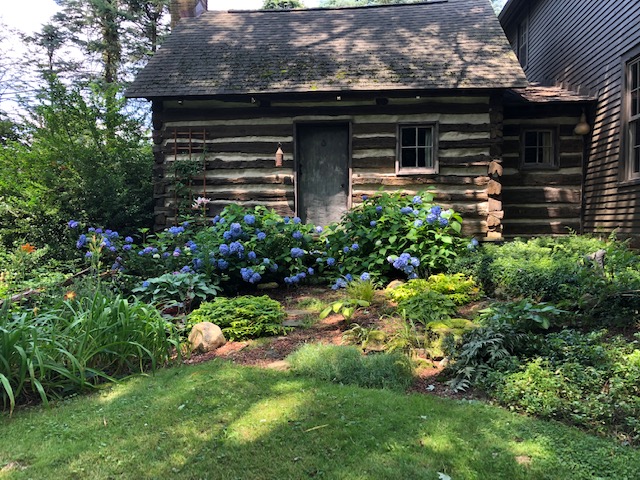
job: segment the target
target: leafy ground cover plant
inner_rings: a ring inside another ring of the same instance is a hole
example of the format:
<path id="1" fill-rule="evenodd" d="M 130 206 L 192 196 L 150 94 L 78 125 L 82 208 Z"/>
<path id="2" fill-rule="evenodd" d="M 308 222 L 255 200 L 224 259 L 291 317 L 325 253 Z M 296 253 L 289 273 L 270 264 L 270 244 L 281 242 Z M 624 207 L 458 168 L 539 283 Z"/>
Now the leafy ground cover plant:
<path id="1" fill-rule="evenodd" d="M 191 325 L 202 322 L 210 322 L 219 326 L 227 338 L 233 340 L 240 340 L 271 335 L 283 335 L 290 331 L 289 327 L 284 327 L 282 323 L 286 316 L 284 309 L 280 303 L 266 296 L 240 296 L 235 298 L 217 297 L 211 302 L 204 302 L 188 316 L 188 320 Z"/>
<path id="2" fill-rule="evenodd" d="M 387 295 L 393 302 L 401 302 L 410 298 L 421 294 L 427 291 L 433 291 L 445 295 L 457 305 L 463 305 L 480 298 L 481 290 L 474 280 L 460 273 L 454 274 L 442 274 L 432 275 L 426 279 L 413 279 L 401 284 L 392 287 L 387 290 Z"/>
<path id="3" fill-rule="evenodd" d="M 290 365 L 293 373 L 336 383 L 356 385 L 367 388 L 383 388 L 399 390 L 404 390 L 409 386 L 412 380 L 413 370 L 412 364 L 406 356 L 397 354 L 383 354 L 362 355 L 361 349 L 351 346 L 345 346 L 314 344 L 306 344 L 288 357 L 287 361 Z"/>

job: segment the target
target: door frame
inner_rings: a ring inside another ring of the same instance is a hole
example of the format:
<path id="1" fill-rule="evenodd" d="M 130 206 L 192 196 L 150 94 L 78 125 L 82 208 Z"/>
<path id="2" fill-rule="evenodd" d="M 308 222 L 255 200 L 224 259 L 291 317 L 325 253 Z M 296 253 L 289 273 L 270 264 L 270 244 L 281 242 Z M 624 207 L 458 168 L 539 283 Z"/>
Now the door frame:
<path id="1" fill-rule="evenodd" d="M 352 178 L 353 130 L 353 123 L 352 118 L 343 118 L 316 120 L 294 120 L 293 125 L 294 165 L 294 214 L 299 217 L 299 198 L 300 194 L 299 189 L 300 182 L 298 177 L 299 167 L 299 150 L 298 125 L 310 126 L 317 125 L 321 126 L 332 125 L 346 125 L 348 128 L 348 148 L 347 171 L 348 182 L 347 195 L 347 210 L 352 209 Z"/>

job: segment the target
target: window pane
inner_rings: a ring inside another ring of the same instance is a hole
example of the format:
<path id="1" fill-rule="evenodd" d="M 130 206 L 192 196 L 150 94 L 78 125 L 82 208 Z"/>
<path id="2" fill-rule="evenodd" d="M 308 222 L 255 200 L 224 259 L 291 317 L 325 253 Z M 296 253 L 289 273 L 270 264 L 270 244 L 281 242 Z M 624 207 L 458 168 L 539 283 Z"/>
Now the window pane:
<path id="1" fill-rule="evenodd" d="M 537 162 L 537 148 L 525 148 L 524 153 L 524 163 L 529 164 L 536 164 Z"/>
<path id="2" fill-rule="evenodd" d="M 527 132 L 525 132 L 525 136 L 524 140 L 525 144 L 525 148 L 532 147 L 536 147 L 538 144 L 538 137 L 537 132 L 531 131 Z"/>
<path id="3" fill-rule="evenodd" d="M 632 174 L 636 174 L 640 173 L 640 148 L 636 147 L 634 150 L 635 155 L 634 156 L 634 161 Z"/>
<path id="4" fill-rule="evenodd" d="M 423 146 L 427 145 L 426 140 L 427 130 L 429 129 L 423 128 L 418 128 L 418 146 Z"/>
<path id="5" fill-rule="evenodd" d="M 415 148 L 403 148 L 401 153 L 402 157 L 401 160 L 401 166 L 407 168 L 416 167 L 416 152 Z"/>
<path id="6" fill-rule="evenodd" d="M 640 112 L 640 90 L 636 90 L 631 92 L 631 115 L 634 116 L 639 114 Z"/>
<path id="7" fill-rule="evenodd" d="M 630 65 L 631 73 L 631 89 L 637 89 L 640 87 L 639 83 L 640 71 L 640 61 L 638 61 Z"/>
<path id="8" fill-rule="evenodd" d="M 417 165 L 419 167 L 425 167 L 426 165 L 426 152 L 424 147 L 422 148 L 417 148 L 418 152 Z"/>
<path id="9" fill-rule="evenodd" d="M 408 146 L 415 146 L 416 144 L 416 128 L 412 127 L 408 128 L 403 128 L 402 131 L 402 145 L 403 147 Z"/>

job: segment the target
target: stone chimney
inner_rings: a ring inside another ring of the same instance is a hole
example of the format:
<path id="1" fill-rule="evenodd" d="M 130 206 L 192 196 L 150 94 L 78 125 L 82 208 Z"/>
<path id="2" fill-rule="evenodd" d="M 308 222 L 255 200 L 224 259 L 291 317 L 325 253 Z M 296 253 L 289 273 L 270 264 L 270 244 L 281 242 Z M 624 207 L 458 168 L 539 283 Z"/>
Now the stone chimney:
<path id="1" fill-rule="evenodd" d="M 194 18 L 199 16 L 208 9 L 208 0 L 171 0 L 170 8 L 171 18 L 171 28 L 173 28 L 181 18 Z"/>

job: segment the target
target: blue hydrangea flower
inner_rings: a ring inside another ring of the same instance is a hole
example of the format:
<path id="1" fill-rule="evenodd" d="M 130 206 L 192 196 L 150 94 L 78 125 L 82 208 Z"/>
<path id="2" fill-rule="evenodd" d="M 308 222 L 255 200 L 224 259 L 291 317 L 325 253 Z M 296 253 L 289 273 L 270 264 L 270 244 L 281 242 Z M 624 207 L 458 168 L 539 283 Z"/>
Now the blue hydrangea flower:
<path id="1" fill-rule="evenodd" d="M 212 219 L 212 224 L 214 225 L 218 223 L 220 221 L 220 217 L 221 216 L 217 215 Z"/>
<path id="2" fill-rule="evenodd" d="M 345 253 L 348 253 L 350 250 L 351 249 L 347 246 L 346 245 L 343 249 L 344 254 Z"/>
<path id="3" fill-rule="evenodd" d="M 292 234 L 292 237 L 295 239 L 301 239 L 303 236 L 302 232 L 298 231 L 294 231 Z"/>
<path id="4" fill-rule="evenodd" d="M 88 250 L 85 254 L 85 257 L 90 258 L 93 256 L 93 253 L 89 251 Z"/>
<path id="5" fill-rule="evenodd" d="M 81 248 L 87 243 L 87 237 L 85 234 L 81 234 L 78 239 L 76 243 L 76 248 L 80 249 Z"/>
<path id="6" fill-rule="evenodd" d="M 301 223 L 301 219 L 297 216 L 293 218 L 293 223 L 296 224 L 297 224 Z"/>
<path id="7" fill-rule="evenodd" d="M 419 227 L 418 228 L 423 226 L 423 221 L 419 219 L 415 221 L 414 224 L 415 227 Z"/>
<path id="8" fill-rule="evenodd" d="M 345 279 L 349 282 L 353 281 L 353 276 L 349 273 L 348 272 L 345 276 Z"/>
<path id="9" fill-rule="evenodd" d="M 197 245 L 193 240 L 189 240 L 185 245 L 187 247 L 193 252 L 197 249 Z"/>
<path id="10" fill-rule="evenodd" d="M 366 195 L 362 195 L 362 200 L 363 202 L 368 200 L 369 197 Z"/>
<path id="11" fill-rule="evenodd" d="M 223 256 L 227 256 L 230 254 L 230 250 L 228 245 L 226 244 L 221 244 L 219 247 L 219 253 Z"/>
<path id="12" fill-rule="evenodd" d="M 250 214 L 248 214 L 244 216 L 244 222 L 248 225 L 253 225 L 255 222 L 255 216 Z"/>
<path id="13" fill-rule="evenodd" d="M 406 206 L 408 207 L 403 207 L 400 209 L 400 213 L 403 214 L 408 214 L 413 213 L 413 208 Z"/>
<path id="14" fill-rule="evenodd" d="M 217 261 L 217 265 L 220 270 L 225 270 L 229 267 L 229 263 L 225 260 L 224 259 L 220 259 Z"/>
<path id="15" fill-rule="evenodd" d="M 329 257 L 326 262 L 328 266 L 333 266 L 335 263 L 335 258 L 331 257 Z"/>
<path id="16" fill-rule="evenodd" d="M 89 227 L 88 230 L 90 232 L 95 232 L 95 228 L 93 227 Z"/>
<path id="17" fill-rule="evenodd" d="M 321 226 L 316 226 L 315 229 L 316 233 L 322 233 L 323 231 L 323 227 Z"/>
<path id="18" fill-rule="evenodd" d="M 441 226 L 447 226 L 449 224 L 449 220 L 447 218 L 441 217 L 440 216 L 439 222 Z"/>
<path id="19" fill-rule="evenodd" d="M 172 255 L 175 257 L 176 257 L 180 256 L 182 252 L 180 248 L 176 247 L 174 250 Z"/>
<path id="20" fill-rule="evenodd" d="M 438 216 L 433 213 L 429 213 L 426 218 L 428 224 L 433 224 L 438 218 Z"/>
<path id="21" fill-rule="evenodd" d="M 311 267 L 310 266 L 307 270 L 307 272 L 309 275 L 313 275 L 315 274 L 315 270 Z"/>
<path id="22" fill-rule="evenodd" d="M 437 216 L 441 215 L 442 209 L 441 207 L 436 205 L 431 208 L 431 213 L 432 213 Z"/>
<path id="23" fill-rule="evenodd" d="M 359 245 L 357 243 L 353 243 L 351 247 L 352 250 L 355 251 L 359 249 Z"/>
<path id="24" fill-rule="evenodd" d="M 285 216 L 284 219 L 283 218 L 285 224 L 288 224 L 290 222 L 290 218 L 289 216 Z"/>
<path id="25" fill-rule="evenodd" d="M 78 222 L 74 220 L 69 220 L 67 224 L 68 228 L 73 229 L 77 228 L 79 224 Z"/>
<path id="26" fill-rule="evenodd" d="M 129 236 L 127 236 L 127 238 L 126 236 L 124 240 L 126 244 L 127 242 L 128 244 L 133 243 L 133 238 Z"/>
<path id="27" fill-rule="evenodd" d="M 239 236 L 242 232 L 242 228 L 240 224 L 236 222 L 237 223 L 232 223 L 230 227 L 230 231 L 235 237 Z"/>
<path id="28" fill-rule="evenodd" d="M 376 211 L 377 213 L 381 213 L 383 209 L 383 207 L 379 205 L 377 206 L 376 207 Z"/>
<path id="29" fill-rule="evenodd" d="M 184 232 L 184 228 L 181 226 L 173 226 L 168 229 L 169 233 L 175 236 L 180 234 Z"/>
<path id="30" fill-rule="evenodd" d="M 293 258 L 299 258 L 303 256 L 304 256 L 304 250 L 301 249 L 296 247 L 293 247 L 290 252 L 290 253 Z"/>
<path id="31" fill-rule="evenodd" d="M 147 280 L 145 280 L 142 284 L 142 288 L 148 288 L 150 286 L 150 282 Z"/>
<path id="32" fill-rule="evenodd" d="M 203 265 L 203 261 L 199 258 L 195 258 L 194 260 L 193 258 L 193 267 L 195 270 L 199 270 Z"/>
<path id="33" fill-rule="evenodd" d="M 408 279 L 417 279 L 418 277 L 417 273 L 414 272 L 408 275 Z"/>
<path id="34" fill-rule="evenodd" d="M 191 270 L 190 266 L 186 265 L 180 269 L 180 273 L 190 273 L 191 271 Z"/>
<path id="35" fill-rule="evenodd" d="M 111 245 L 109 248 L 110 251 L 113 252 L 117 251 L 117 248 L 115 246 Z"/>
<path id="36" fill-rule="evenodd" d="M 373 227 L 375 227 L 377 225 L 377 221 L 373 220 L 370 222 L 370 226 Z"/>
<path id="37" fill-rule="evenodd" d="M 278 268 L 278 265 L 275 263 L 273 263 L 269 268 L 271 272 L 277 272 Z"/>
<path id="38" fill-rule="evenodd" d="M 413 197 L 412 202 L 414 205 L 418 205 L 422 204 L 422 199 L 420 195 L 417 195 Z"/>
<path id="39" fill-rule="evenodd" d="M 250 251 L 247 255 L 247 258 L 252 261 L 256 259 L 256 253 L 254 251 Z"/>
<path id="40" fill-rule="evenodd" d="M 479 244 L 478 240 L 476 238 L 472 238 L 470 243 L 475 247 L 477 247 Z"/>
<path id="41" fill-rule="evenodd" d="M 256 236 L 259 241 L 263 241 L 266 237 L 266 233 L 259 231 Z"/>
<path id="42" fill-rule="evenodd" d="M 270 259 L 268 258 L 263 258 L 262 263 L 264 264 L 268 264 L 270 263 Z"/>
<path id="43" fill-rule="evenodd" d="M 122 247 L 124 251 L 130 251 L 132 249 L 132 245 L 128 244 L 124 244 L 126 245 L 122 245 L 124 246 Z"/>
<path id="44" fill-rule="evenodd" d="M 168 258 L 170 255 L 170 253 L 168 252 L 164 252 L 162 255 L 163 258 Z"/>
<path id="45" fill-rule="evenodd" d="M 244 255 L 244 251 L 245 251 L 244 247 L 240 242 L 236 241 L 229 245 L 229 250 L 231 254 L 235 254 L 239 257 L 237 258 L 242 258 Z"/>
<path id="46" fill-rule="evenodd" d="M 96 228 L 95 231 L 95 233 L 101 234 L 103 233 L 103 229 L 99 228 Z"/>

